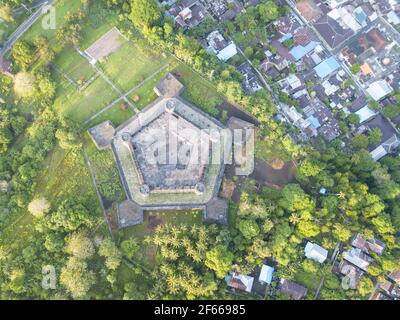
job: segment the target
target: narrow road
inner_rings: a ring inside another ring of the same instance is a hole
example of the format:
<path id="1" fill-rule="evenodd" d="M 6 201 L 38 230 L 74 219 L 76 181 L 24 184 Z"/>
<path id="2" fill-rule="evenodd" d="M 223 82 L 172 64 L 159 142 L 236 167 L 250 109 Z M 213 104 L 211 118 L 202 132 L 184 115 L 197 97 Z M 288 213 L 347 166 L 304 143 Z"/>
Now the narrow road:
<path id="1" fill-rule="evenodd" d="M 13 14 L 15 15 L 19 15 L 25 12 L 25 11 L 29 11 L 37 8 L 47 3 L 48 0 L 37 0 L 32 3 L 24 5 L 23 5 L 20 7 L 13 10 Z"/>
<path id="2" fill-rule="evenodd" d="M 3 47 L 0 52 L 0 56 L 3 56 L 7 54 L 15 43 L 39 18 L 43 16 L 46 12 L 43 8 L 48 5 L 52 5 L 56 0 L 48 0 L 44 2 L 43 1 L 43 5 L 18 27 L 16 31 L 6 40 Z"/>

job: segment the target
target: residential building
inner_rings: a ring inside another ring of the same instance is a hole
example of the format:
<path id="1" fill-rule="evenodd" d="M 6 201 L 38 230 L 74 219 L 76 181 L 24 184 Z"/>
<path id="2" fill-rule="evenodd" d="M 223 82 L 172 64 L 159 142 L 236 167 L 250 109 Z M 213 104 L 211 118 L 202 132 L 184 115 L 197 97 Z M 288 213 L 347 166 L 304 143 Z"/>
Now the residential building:
<path id="1" fill-rule="evenodd" d="M 350 248 L 352 249 L 343 252 L 343 259 L 344 259 L 351 263 L 355 266 L 359 268 L 364 271 L 367 271 L 368 266 L 374 261 L 374 259 L 358 248 Z"/>
<path id="2" fill-rule="evenodd" d="M 254 278 L 250 276 L 240 274 L 236 272 L 231 272 L 225 279 L 226 282 L 229 287 L 240 290 L 248 292 L 251 292 L 253 286 Z"/>
<path id="3" fill-rule="evenodd" d="M 273 275 L 275 269 L 274 268 L 267 265 L 263 264 L 259 277 L 259 282 L 261 283 L 265 283 L 269 285 L 271 284 Z"/>
<path id="4" fill-rule="evenodd" d="M 290 297 L 295 300 L 300 300 L 304 297 L 306 296 L 308 289 L 292 281 L 284 279 L 281 279 L 280 282 L 279 288 L 281 293 L 282 293 L 289 296 Z"/>
<path id="5" fill-rule="evenodd" d="M 321 263 L 325 262 L 328 256 L 328 251 L 322 247 L 317 244 L 315 244 L 311 242 L 307 242 L 307 243 L 304 250 L 305 251 L 305 255 L 307 258 L 315 261 Z"/>
<path id="6" fill-rule="evenodd" d="M 218 58 L 223 61 L 227 61 L 228 60 L 237 54 L 237 48 L 233 41 L 228 42 L 222 35 L 218 30 L 215 30 L 207 37 L 207 41 L 209 46 L 208 51 L 212 52 L 217 55 Z"/>

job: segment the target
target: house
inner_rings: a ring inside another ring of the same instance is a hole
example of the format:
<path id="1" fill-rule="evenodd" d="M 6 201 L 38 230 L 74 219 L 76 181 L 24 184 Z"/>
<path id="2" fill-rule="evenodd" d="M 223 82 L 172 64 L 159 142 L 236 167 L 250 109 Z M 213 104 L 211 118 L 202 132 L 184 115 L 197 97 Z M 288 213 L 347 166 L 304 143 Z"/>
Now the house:
<path id="1" fill-rule="evenodd" d="M 263 88 L 257 76 L 253 70 L 252 66 L 247 62 L 245 62 L 237 68 L 237 71 L 241 73 L 242 74 L 244 78 L 242 84 L 243 87 L 247 93 L 251 94 Z"/>
<path id="2" fill-rule="evenodd" d="M 214 30 L 207 38 L 207 40 L 209 47 L 206 49 L 210 52 L 212 52 L 217 55 L 218 58 L 223 61 L 227 61 L 228 60 L 237 54 L 237 48 L 233 41 L 229 42 L 225 40 L 225 39 L 218 30 Z"/>
<path id="3" fill-rule="evenodd" d="M 379 80 L 370 84 L 369 86 L 366 90 L 369 95 L 376 101 L 380 100 L 392 92 L 393 92 L 393 90 L 389 84 L 384 80 Z"/>
<path id="4" fill-rule="evenodd" d="M 322 79 L 330 75 L 335 71 L 339 69 L 340 69 L 340 65 L 334 56 L 332 56 L 323 61 L 315 67 L 314 68 L 318 76 Z"/>
<path id="5" fill-rule="evenodd" d="M 364 252 L 368 254 L 371 251 L 381 256 L 386 246 L 385 243 L 374 238 L 370 240 L 366 240 L 361 233 L 357 233 L 354 237 L 351 243 L 353 247 L 361 249 Z"/>
<path id="6" fill-rule="evenodd" d="M 312 41 L 307 44 L 308 45 L 302 46 L 304 45 L 298 45 L 294 47 L 290 50 L 290 54 L 294 57 L 295 61 L 297 61 L 301 59 L 308 54 L 314 50 L 319 44 L 319 43 L 315 41 Z"/>
<path id="7" fill-rule="evenodd" d="M 259 277 L 259 282 L 261 283 L 265 283 L 269 285 L 270 285 L 272 281 L 272 277 L 275 269 L 272 267 L 263 264 Z"/>
<path id="8" fill-rule="evenodd" d="M 233 272 L 226 276 L 225 280 L 228 286 L 232 288 L 248 292 L 251 292 L 253 286 L 254 278 L 250 276 L 240 274 L 236 272 Z"/>
<path id="9" fill-rule="evenodd" d="M 348 280 L 346 282 L 350 290 L 351 289 L 356 289 L 364 273 L 363 271 L 352 264 L 345 260 L 341 260 L 339 264 L 335 264 L 333 271 L 336 273 L 347 277 Z"/>
<path id="10" fill-rule="evenodd" d="M 14 76 L 11 69 L 12 65 L 12 62 L 6 59 L 2 56 L 0 54 L 0 72 L 8 76 L 12 77 Z"/>
<path id="11" fill-rule="evenodd" d="M 166 15 L 172 16 L 175 22 L 176 26 L 181 28 L 188 29 L 196 26 L 204 20 L 207 15 L 207 11 L 202 4 L 201 4 L 196 0 L 182 0 L 182 1 L 174 3 L 171 7 L 166 13 Z"/>
<path id="12" fill-rule="evenodd" d="M 315 244 L 311 242 L 307 242 L 307 243 L 304 250 L 305 252 L 305 256 L 309 259 L 313 260 L 317 262 L 322 263 L 326 260 L 328 255 L 328 251 L 322 247 L 317 244 Z"/>
<path id="13" fill-rule="evenodd" d="M 400 146 L 400 138 L 396 131 L 389 122 L 389 121 L 380 114 L 365 124 L 369 129 L 379 128 L 382 133 L 382 138 L 380 143 L 376 145 L 372 146 L 368 149 L 372 157 L 376 162 L 386 155 L 391 153 Z"/>
<path id="14" fill-rule="evenodd" d="M 300 300 L 305 296 L 306 296 L 308 289 L 292 281 L 284 279 L 280 279 L 280 283 L 279 286 L 280 292 L 290 297 L 295 300 Z"/>
<path id="15" fill-rule="evenodd" d="M 353 35 L 354 35 L 354 31 L 349 28 L 344 28 L 338 21 L 327 15 L 325 15 L 318 19 L 314 25 L 315 28 L 318 32 L 324 39 L 328 46 L 333 49 L 337 47 L 342 44 L 342 43 Z"/>
<path id="16" fill-rule="evenodd" d="M 209 11 L 214 16 L 220 21 L 232 20 L 238 16 L 242 12 L 243 8 L 242 4 L 237 0 L 203 0 L 203 2 L 206 6 Z"/>
<path id="17" fill-rule="evenodd" d="M 350 250 L 346 251 L 343 252 L 343 259 L 351 263 L 355 266 L 359 268 L 364 271 L 367 271 L 368 266 L 374 261 L 374 259 L 358 248 L 351 248 Z"/>
<path id="18" fill-rule="evenodd" d="M 387 18 L 388 22 L 396 26 L 400 24 L 400 18 L 398 14 L 394 11 L 393 10 L 391 11 L 387 14 Z"/>
<path id="19" fill-rule="evenodd" d="M 322 14 L 321 10 L 313 0 L 304 0 L 296 3 L 296 8 L 300 13 L 308 22 L 312 22 L 319 18 Z"/>

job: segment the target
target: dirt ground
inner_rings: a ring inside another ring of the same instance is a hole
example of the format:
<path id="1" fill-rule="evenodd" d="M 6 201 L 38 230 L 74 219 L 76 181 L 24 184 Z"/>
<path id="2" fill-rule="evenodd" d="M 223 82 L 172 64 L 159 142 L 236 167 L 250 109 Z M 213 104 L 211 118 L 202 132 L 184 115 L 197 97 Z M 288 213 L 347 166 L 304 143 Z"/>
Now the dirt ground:
<path id="1" fill-rule="evenodd" d="M 158 216 L 154 215 L 149 215 L 148 220 L 148 229 L 153 232 L 154 231 L 155 231 L 158 226 L 162 224 L 163 224 L 163 220 Z"/>
<path id="2" fill-rule="evenodd" d="M 256 185 L 260 188 L 267 186 L 279 189 L 290 183 L 294 180 L 295 168 L 294 164 L 290 162 L 285 163 L 281 170 L 276 170 L 270 165 L 264 161 L 260 159 L 255 159 L 255 167 L 253 173 L 249 177 L 243 176 L 237 176 L 236 187 L 232 194 L 232 200 L 238 203 L 240 200 L 241 191 L 247 178 L 253 179 L 256 181 Z M 235 175 L 235 167 L 231 165 L 226 167 L 225 172 L 225 177 L 228 179 L 232 179 Z"/>

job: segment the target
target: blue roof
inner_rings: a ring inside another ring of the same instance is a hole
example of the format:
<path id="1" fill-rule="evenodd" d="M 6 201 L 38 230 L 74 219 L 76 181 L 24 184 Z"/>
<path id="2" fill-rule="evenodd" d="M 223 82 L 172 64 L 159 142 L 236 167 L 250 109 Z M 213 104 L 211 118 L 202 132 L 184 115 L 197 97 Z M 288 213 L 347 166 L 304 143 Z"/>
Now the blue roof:
<path id="1" fill-rule="evenodd" d="M 312 115 L 308 117 L 307 120 L 309 120 L 312 126 L 316 129 L 317 129 L 321 126 L 318 119 Z"/>
<path id="2" fill-rule="evenodd" d="M 311 52 L 319 43 L 314 41 L 311 41 L 310 43 L 305 46 L 303 46 L 299 45 L 294 47 L 290 50 L 290 54 L 294 57 L 296 61 L 301 59 L 302 58 L 307 54 Z"/>
<path id="3" fill-rule="evenodd" d="M 291 33 L 287 33 L 281 37 L 278 41 L 281 43 L 282 43 L 287 40 L 292 38 L 293 36 Z"/>
<path id="4" fill-rule="evenodd" d="M 324 78 L 329 75 L 336 70 L 340 68 L 340 65 L 334 56 L 331 56 L 331 57 L 323 61 L 315 67 L 314 68 L 317 74 L 320 78 Z"/>
<path id="5" fill-rule="evenodd" d="M 360 11 L 355 14 L 355 16 L 356 20 L 361 24 L 362 24 L 366 21 L 367 17 L 367 16 L 364 11 Z"/>
<path id="6" fill-rule="evenodd" d="M 259 279 L 262 281 L 266 282 L 267 284 L 271 284 L 272 281 L 272 277 L 274 272 L 274 268 L 267 265 L 263 265 L 261 271 Z"/>

